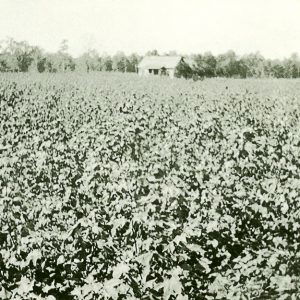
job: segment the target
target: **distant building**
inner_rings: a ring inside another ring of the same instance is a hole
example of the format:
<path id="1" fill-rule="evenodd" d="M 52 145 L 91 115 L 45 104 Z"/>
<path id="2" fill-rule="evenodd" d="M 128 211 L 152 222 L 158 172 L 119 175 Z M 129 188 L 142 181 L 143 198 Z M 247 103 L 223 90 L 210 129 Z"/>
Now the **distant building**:
<path id="1" fill-rule="evenodd" d="M 142 76 L 157 75 L 165 75 L 171 77 L 169 78 L 174 78 L 175 72 L 175 70 L 179 63 L 183 61 L 183 57 L 179 56 L 145 56 L 142 60 L 138 65 L 138 74 Z"/>

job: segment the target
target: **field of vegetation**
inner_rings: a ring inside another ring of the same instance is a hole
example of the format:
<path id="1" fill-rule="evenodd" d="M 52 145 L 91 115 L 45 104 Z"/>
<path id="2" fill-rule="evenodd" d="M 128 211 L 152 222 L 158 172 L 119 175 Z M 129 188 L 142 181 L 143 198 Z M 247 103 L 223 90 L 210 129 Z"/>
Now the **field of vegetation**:
<path id="1" fill-rule="evenodd" d="M 0 74 L 0 299 L 163 299 L 168 300 L 209 299 L 300 299 L 300 80 L 254 80 L 212 79 L 196 82 L 177 79 L 158 78 L 144 79 L 132 74 L 48 74 Z"/>

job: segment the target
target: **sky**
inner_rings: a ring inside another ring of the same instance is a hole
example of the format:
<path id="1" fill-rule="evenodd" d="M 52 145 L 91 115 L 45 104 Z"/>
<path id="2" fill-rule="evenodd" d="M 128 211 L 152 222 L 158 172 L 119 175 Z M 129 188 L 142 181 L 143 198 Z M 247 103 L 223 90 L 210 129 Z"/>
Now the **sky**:
<path id="1" fill-rule="evenodd" d="M 77 56 L 89 49 L 95 49 L 100 53 L 114 54 L 118 51 L 143 54 L 149 50 L 157 49 L 161 53 L 173 50 L 183 54 L 202 53 L 209 51 L 216 55 L 232 49 L 239 55 L 258 51 L 267 58 L 284 58 L 295 52 L 300 53 L 300 0 L 0 0 L 0 40 L 11 37 L 19 41 L 25 40 L 50 52 L 58 51 L 62 39 L 68 40 L 70 54 Z"/>

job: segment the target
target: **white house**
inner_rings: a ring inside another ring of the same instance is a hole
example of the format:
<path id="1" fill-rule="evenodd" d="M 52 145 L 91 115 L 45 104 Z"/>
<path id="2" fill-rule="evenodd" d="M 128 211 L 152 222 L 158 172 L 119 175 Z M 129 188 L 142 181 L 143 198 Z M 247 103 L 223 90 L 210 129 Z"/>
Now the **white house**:
<path id="1" fill-rule="evenodd" d="M 142 76 L 157 75 L 165 75 L 171 77 L 169 78 L 174 78 L 176 68 L 181 61 L 183 61 L 183 57 L 179 56 L 145 56 L 142 60 L 138 65 L 138 74 Z"/>

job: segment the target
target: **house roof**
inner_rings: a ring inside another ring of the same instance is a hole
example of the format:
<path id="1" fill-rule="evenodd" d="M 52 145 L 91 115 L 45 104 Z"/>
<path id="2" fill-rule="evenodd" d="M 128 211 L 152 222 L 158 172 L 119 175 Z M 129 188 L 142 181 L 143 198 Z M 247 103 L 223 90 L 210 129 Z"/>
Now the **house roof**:
<path id="1" fill-rule="evenodd" d="M 164 68 L 169 69 L 176 68 L 176 67 L 182 58 L 181 56 L 145 56 L 139 64 L 138 66 L 139 68 L 148 69 L 160 69 L 164 67 Z"/>

